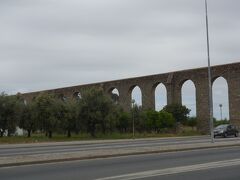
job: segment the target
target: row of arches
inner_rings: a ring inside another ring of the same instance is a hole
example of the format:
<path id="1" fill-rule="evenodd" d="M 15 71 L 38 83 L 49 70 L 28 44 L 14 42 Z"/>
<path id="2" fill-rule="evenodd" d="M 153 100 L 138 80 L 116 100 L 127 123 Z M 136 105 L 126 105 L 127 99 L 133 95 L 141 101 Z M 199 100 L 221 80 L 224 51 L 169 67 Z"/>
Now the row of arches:
<path id="1" fill-rule="evenodd" d="M 228 85 L 226 80 L 222 77 L 217 77 L 213 82 L 212 90 L 213 92 L 213 114 L 215 118 L 219 120 L 224 119 L 229 119 L 229 108 L 228 89 Z M 192 80 L 187 80 L 182 84 L 181 89 L 181 96 L 182 104 L 186 106 L 187 108 L 191 110 L 190 115 L 192 117 L 196 116 L 196 88 Z M 159 111 L 160 110 L 165 106 L 167 105 L 167 90 L 164 84 L 160 83 L 161 84 L 156 85 L 156 88 L 154 85 L 155 105 L 155 110 Z M 131 99 L 134 100 L 134 103 L 139 106 L 142 106 L 142 92 L 140 87 L 136 85 L 137 86 L 132 86 L 130 89 Z M 108 92 L 111 96 L 112 99 L 117 103 L 119 100 L 119 96 L 120 94 L 117 88 L 111 88 Z M 82 98 L 81 97 L 81 93 L 77 91 L 73 93 L 72 97 L 78 99 Z M 66 99 L 68 98 L 61 94 L 58 97 L 64 100 L 68 100 Z"/>
<path id="2" fill-rule="evenodd" d="M 213 82 L 212 88 L 213 98 L 213 115 L 216 119 L 221 120 L 225 119 L 229 119 L 229 104 L 228 89 L 228 85 L 226 80 L 222 77 L 217 77 Z M 190 116 L 196 116 L 196 88 L 194 84 L 191 80 L 189 80 L 185 82 L 182 87 L 182 104 L 186 106 L 187 108 L 191 109 Z"/>
<path id="3" fill-rule="evenodd" d="M 212 88 L 213 94 L 213 109 L 214 117 L 219 120 L 222 119 L 229 119 L 229 107 L 228 90 L 228 86 L 227 81 L 222 77 L 221 77 L 214 79 Z M 184 105 L 191 110 L 190 115 L 191 116 L 196 116 L 196 88 L 192 80 L 186 80 L 183 84 L 181 88 L 181 94 L 182 104 Z M 159 111 L 160 110 L 166 105 L 167 105 L 167 92 L 166 88 L 164 84 L 161 83 L 156 86 L 155 91 L 155 110 Z M 131 93 L 131 99 L 134 100 L 135 104 L 139 106 L 142 106 L 142 94 L 141 90 L 139 86 L 135 86 L 130 89 Z M 110 90 L 112 94 L 112 98 L 116 101 L 118 100 L 119 95 L 119 91 L 115 88 Z"/>

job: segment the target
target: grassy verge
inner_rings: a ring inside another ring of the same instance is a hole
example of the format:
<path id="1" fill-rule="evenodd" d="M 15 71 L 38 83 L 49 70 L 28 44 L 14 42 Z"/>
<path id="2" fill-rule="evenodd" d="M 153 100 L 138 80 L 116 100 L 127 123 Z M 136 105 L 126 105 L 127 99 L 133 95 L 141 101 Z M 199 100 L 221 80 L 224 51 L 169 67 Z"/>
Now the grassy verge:
<path id="1" fill-rule="evenodd" d="M 0 144 L 9 144 L 26 143 L 30 143 L 49 142 L 61 142 L 72 141 L 91 140 L 101 140 L 128 139 L 132 138 L 132 134 L 130 133 L 112 133 L 110 134 L 97 134 L 96 137 L 92 137 L 88 134 L 77 134 L 79 135 L 74 134 L 69 138 L 62 134 L 53 134 L 53 136 L 51 139 L 47 137 L 42 134 L 33 134 L 30 138 L 22 136 L 4 137 L 0 138 Z M 202 135 L 198 132 L 193 130 L 187 130 L 180 133 L 175 134 L 165 133 L 159 133 L 161 134 L 153 133 L 137 133 L 135 134 L 135 138 L 142 138 L 161 137 L 174 137 L 185 136 L 189 136 Z"/>

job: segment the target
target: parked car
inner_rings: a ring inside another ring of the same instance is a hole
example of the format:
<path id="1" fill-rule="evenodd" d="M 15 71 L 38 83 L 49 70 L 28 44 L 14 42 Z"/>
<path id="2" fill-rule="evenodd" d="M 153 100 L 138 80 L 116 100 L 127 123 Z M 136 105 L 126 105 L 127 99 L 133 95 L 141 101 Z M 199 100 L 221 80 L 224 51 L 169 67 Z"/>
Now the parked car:
<path id="1" fill-rule="evenodd" d="M 219 136 L 225 137 L 225 138 L 229 136 L 233 136 L 238 137 L 239 133 L 239 132 L 235 126 L 228 124 L 223 124 L 225 125 L 220 125 L 215 128 L 214 131 L 214 137 Z"/>

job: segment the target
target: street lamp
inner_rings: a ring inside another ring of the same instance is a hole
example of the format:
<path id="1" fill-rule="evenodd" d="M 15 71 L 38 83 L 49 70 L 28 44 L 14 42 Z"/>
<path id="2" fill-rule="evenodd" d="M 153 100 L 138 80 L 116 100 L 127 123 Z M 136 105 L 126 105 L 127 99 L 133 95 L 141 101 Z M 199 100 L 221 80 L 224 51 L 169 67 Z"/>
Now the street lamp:
<path id="1" fill-rule="evenodd" d="M 206 22 L 206 27 L 207 43 L 207 47 L 208 63 L 208 78 L 209 94 L 209 107 L 210 115 L 210 119 L 209 121 L 211 138 L 211 142 L 214 143 L 214 139 L 213 126 L 213 107 L 212 90 L 211 73 L 211 69 L 210 65 L 211 67 L 210 60 L 210 53 L 209 36 L 208 19 L 208 9 L 207 0 L 205 0 L 205 6 Z"/>
<path id="2" fill-rule="evenodd" d="M 135 100 L 134 99 L 131 101 L 132 105 L 132 136 L 134 140 L 135 137 L 135 126 L 134 113 Z"/>
<path id="3" fill-rule="evenodd" d="M 223 120 L 222 117 L 222 109 L 223 105 L 221 104 L 219 104 L 220 110 L 220 114 L 221 120 Z"/>

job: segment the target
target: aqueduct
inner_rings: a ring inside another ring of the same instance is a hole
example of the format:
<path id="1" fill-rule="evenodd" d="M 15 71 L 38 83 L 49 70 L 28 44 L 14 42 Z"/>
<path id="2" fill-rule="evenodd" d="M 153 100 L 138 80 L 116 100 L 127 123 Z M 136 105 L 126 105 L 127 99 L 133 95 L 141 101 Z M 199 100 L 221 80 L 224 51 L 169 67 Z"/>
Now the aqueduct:
<path id="1" fill-rule="evenodd" d="M 209 126 L 209 117 L 210 113 L 209 109 L 208 90 L 208 72 L 206 67 L 203 68 L 199 68 L 154 75 L 133 78 L 110 81 L 76 86 L 49 90 L 44 91 L 45 92 L 53 93 L 59 95 L 59 97 L 73 97 L 80 96 L 81 92 L 89 88 L 97 87 L 101 87 L 104 91 L 110 95 L 112 95 L 112 90 L 117 89 L 119 93 L 118 101 L 121 106 L 128 112 L 131 108 L 131 95 L 133 88 L 137 86 L 141 89 L 142 95 L 142 105 L 143 109 L 155 109 L 155 89 L 158 84 L 162 83 L 166 87 L 167 93 L 167 104 L 179 103 L 180 104 L 182 103 L 181 94 L 181 90 L 182 86 L 187 80 L 191 80 L 194 84 L 196 88 L 196 115 L 199 122 L 198 125 L 200 130 L 207 133 Z M 240 127 L 240 63 L 234 63 L 228 64 L 215 66 L 211 67 L 212 73 L 212 82 L 219 77 L 223 77 L 227 81 L 228 87 L 229 109 L 230 122 L 236 126 Z M 22 94 L 24 98 L 28 101 L 30 101 L 40 93 L 43 91 L 36 92 Z"/>

